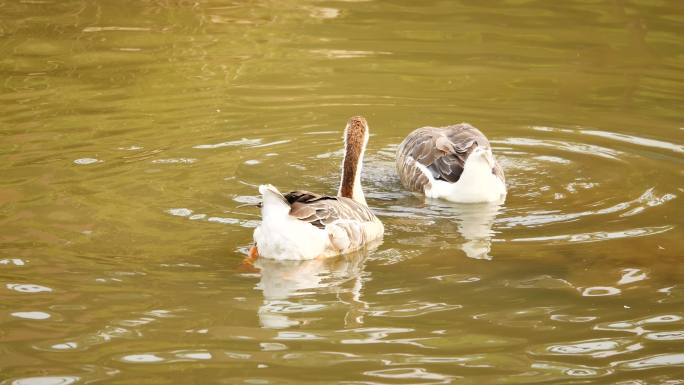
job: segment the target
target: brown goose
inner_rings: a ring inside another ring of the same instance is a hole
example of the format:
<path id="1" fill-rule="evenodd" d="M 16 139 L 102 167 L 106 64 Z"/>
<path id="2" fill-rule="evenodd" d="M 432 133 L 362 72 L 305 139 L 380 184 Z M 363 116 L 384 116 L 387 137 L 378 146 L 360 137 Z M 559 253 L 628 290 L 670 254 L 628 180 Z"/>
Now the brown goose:
<path id="1" fill-rule="evenodd" d="M 254 257 L 258 256 L 275 259 L 301 260 L 346 253 L 360 248 L 372 240 L 382 237 L 384 230 L 383 225 L 367 206 L 360 182 L 363 156 L 369 136 L 367 121 L 362 117 L 351 117 L 347 123 L 344 133 L 345 152 L 342 164 L 342 176 L 337 196 L 326 196 L 304 191 L 293 191 L 282 195 L 273 185 L 260 185 L 259 190 L 263 197 L 262 208 L 262 223 L 254 230 L 254 245 L 250 251 L 250 256 Z"/>
<path id="2" fill-rule="evenodd" d="M 405 138 L 398 148 L 396 159 L 397 170 L 403 185 L 410 190 L 422 193 L 431 198 L 440 198 L 455 202 L 467 203 L 504 201 L 506 194 L 505 177 L 502 169 L 493 156 L 489 142 L 485 136 L 476 128 L 466 123 L 443 127 L 424 127 L 416 129 Z"/>

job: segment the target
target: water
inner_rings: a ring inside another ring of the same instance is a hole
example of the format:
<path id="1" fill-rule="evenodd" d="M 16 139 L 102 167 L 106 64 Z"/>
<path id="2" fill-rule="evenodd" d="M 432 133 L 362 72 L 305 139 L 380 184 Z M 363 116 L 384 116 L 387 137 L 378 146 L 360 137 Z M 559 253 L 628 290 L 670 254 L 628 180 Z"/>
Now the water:
<path id="1" fill-rule="evenodd" d="M 680 2 L 594 1 L 535 2 L 510 0 L 493 3 L 424 1 L 170 2 L 19 1 L 0 3 L 0 247 L 0 384 L 167 384 L 190 383 L 263 384 L 337 383 L 394 384 L 528 384 L 532 383 L 671 384 L 684 383 L 684 272 L 681 261 L 683 247 L 684 83 L 683 9 Z M 243 204 L 258 201 L 257 184 L 269 182 L 284 190 L 297 188 L 332 193 L 337 189 L 342 130 L 348 116 L 366 115 L 372 132 L 363 179 L 368 201 L 386 226 L 385 240 L 362 253 L 322 261 L 242 263 L 259 211 Z M 418 126 L 451 124 L 467 120 L 488 134 L 506 174 L 510 193 L 504 206 L 460 205 L 425 200 L 403 191 L 394 172 L 393 153 L 404 136 Z"/>

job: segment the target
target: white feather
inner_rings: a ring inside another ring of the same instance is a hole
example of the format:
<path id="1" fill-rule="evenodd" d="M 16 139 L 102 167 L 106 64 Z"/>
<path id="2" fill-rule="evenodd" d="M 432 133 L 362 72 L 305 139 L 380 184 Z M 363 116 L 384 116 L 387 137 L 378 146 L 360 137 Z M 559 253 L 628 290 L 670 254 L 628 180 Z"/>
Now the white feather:
<path id="1" fill-rule="evenodd" d="M 259 255 L 268 258 L 287 260 L 301 260 L 312 259 L 320 255 L 324 254 L 330 242 L 327 231 L 316 227 L 306 222 L 301 221 L 288 215 L 290 208 L 279 191 L 271 185 L 260 185 L 259 190 L 263 195 L 262 212 L 262 224 L 255 229 L 254 240 L 258 246 Z"/>
<path id="2" fill-rule="evenodd" d="M 431 182 L 425 186 L 424 194 L 428 197 L 445 199 L 454 202 L 463 203 L 496 202 L 502 201 L 506 195 L 506 188 L 504 182 L 492 173 L 491 161 L 487 159 L 494 159 L 490 149 L 482 151 L 477 150 L 467 158 L 464 166 L 464 170 L 459 179 L 456 183 L 450 183 L 446 181 L 434 179 L 431 172 L 423 165 L 419 162 L 415 162 L 417 166 Z"/>

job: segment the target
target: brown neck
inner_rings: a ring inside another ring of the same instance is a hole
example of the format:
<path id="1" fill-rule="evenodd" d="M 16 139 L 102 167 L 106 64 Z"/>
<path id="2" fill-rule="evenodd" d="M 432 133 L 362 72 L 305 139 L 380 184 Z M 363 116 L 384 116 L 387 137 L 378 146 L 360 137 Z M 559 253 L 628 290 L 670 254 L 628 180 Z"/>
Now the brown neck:
<path id="1" fill-rule="evenodd" d="M 354 196 L 355 190 L 360 191 L 360 186 L 356 185 L 360 183 L 361 164 L 366 140 L 366 127 L 365 120 L 361 120 L 357 118 L 351 118 L 345 131 L 345 156 L 342 165 L 342 176 L 338 195 L 345 197 L 359 200 L 364 198 Z"/>

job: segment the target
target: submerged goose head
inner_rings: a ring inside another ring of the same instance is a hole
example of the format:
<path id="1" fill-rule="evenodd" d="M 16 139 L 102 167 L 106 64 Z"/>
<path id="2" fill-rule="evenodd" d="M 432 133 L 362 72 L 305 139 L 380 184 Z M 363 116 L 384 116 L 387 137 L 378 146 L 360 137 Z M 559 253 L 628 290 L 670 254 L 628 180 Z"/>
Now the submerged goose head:
<path id="1" fill-rule="evenodd" d="M 360 178 L 364 153 L 369 137 L 369 131 L 366 119 L 360 116 L 356 116 L 349 119 L 344 131 L 344 156 L 341 167 L 342 168 L 340 185 L 338 195 L 339 196 L 350 198 L 366 206 L 366 201 L 361 186 Z"/>
<path id="2" fill-rule="evenodd" d="M 502 169 L 494 157 L 488 140 L 478 129 L 466 123 L 443 127 L 421 127 L 410 133 L 399 146 L 396 160 L 397 168 L 402 184 L 411 190 L 423 193 L 429 198 L 439 198 L 462 203 L 489 202 L 501 201 L 506 195 L 505 177 Z"/>

